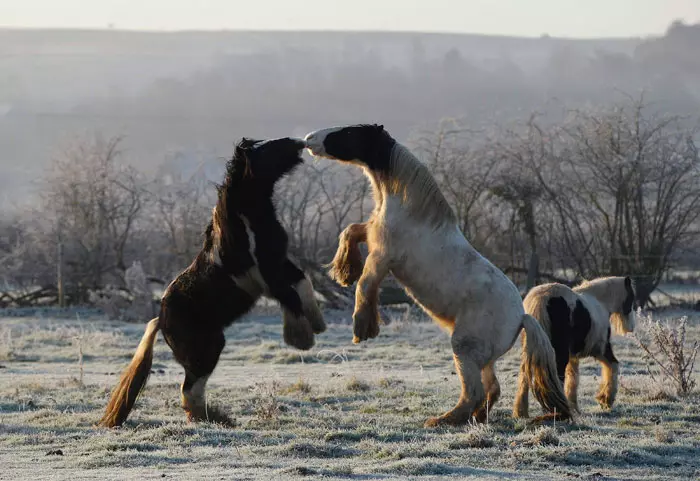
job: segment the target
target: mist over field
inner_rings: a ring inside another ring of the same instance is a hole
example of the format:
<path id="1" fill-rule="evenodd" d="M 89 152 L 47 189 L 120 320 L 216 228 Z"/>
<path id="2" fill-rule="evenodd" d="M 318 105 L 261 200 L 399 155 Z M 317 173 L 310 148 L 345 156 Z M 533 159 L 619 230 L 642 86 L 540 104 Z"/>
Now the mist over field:
<path id="1" fill-rule="evenodd" d="M 5 206 L 28 200 L 33 181 L 73 137 L 90 132 L 125 136 L 126 160 L 147 169 L 154 169 L 170 156 L 178 155 L 189 168 L 202 160 L 228 156 L 233 142 L 243 135 L 265 137 L 302 134 L 317 127 L 357 122 L 381 122 L 401 141 L 446 117 L 464 118 L 474 127 L 526 118 L 535 111 L 560 116 L 564 109 L 619 100 L 622 92 L 633 96 L 645 91 L 648 100 L 660 102 L 665 111 L 689 115 L 698 108 L 700 64 L 695 53 L 700 43 L 697 28 L 679 27 L 662 37 L 588 40 L 447 34 L 308 32 L 156 32 L 0 29 L 0 199 Z"/>

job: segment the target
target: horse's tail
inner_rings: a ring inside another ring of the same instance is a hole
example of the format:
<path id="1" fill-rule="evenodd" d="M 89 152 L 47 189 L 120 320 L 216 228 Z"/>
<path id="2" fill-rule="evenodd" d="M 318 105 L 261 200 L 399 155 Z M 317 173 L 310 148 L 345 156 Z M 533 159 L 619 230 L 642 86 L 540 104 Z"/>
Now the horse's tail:
<path id="1" fill-rule="evenodd" d="M 538 401 L 545 410 L 553 414 L 559 419 L 571 419 L 571 412 L 570 407 L 557 374 L 555 353 L 548 336 L 543 327 L 532 315 L 524 314 L 522 324 L 525 331 L 526 338 L 523 348 L 523 353 L 525 372 L 533 393 Z"/>
<path id="2" fill-rule="evenodd" d="M 147 324 L 145 332 L 127 369 L 123 372 L 119 382 L 112 393 L 104 414 L 99 423 L 100 426 L 109 427 L 121 426 L 134 406 L 136 399 L 145 385 L 151 370 L 154 346 L 157 333 L 160 328 L 159 323 L 159 318 L 154 318 Z"/>

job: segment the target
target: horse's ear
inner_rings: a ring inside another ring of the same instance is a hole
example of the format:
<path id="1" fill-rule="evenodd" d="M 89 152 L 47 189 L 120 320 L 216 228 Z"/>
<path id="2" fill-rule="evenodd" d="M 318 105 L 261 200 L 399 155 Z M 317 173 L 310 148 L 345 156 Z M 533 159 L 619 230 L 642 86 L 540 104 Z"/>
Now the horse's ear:
<path id="1" fill-rule="evenodd" d="M 375 124 L 375 127 L 380 131 L 384 131 L 384 126 L 381 124 Z"/>
<path id="2" fill-rule="evenodd" d="M 245 137 L 243 137 L 240 141 L 236 147 L 241 149 L 242 150 L 246 150 L 250 148 L 255 143 L 253 139 Z"/>

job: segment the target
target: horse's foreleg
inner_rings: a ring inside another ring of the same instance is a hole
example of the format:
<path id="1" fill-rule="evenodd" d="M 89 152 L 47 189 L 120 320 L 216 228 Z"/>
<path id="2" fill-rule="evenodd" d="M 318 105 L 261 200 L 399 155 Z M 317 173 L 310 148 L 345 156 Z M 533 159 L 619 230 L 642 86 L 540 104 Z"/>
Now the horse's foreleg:
<path id="1" fill-rule="evenodd" d="M 367 241 L 367 223 L 354 223 L 346 227 L 339 236 L 339 245 L 331 265 L 329 276 L 341 285 L 346 287 L 351 285 L 361 277 L 363 269 L 362 255 L 359 249 L 359 244 Z"/>
<path id="2" fill-rule="evenodd" d="M 314 346 L 314 334 L 311 322 L 304 314 L 304 305 L 299 292 L 295 288 L 298 283 L 306 279 L 303 273 L 295 265 L 293 270 L 286 257 L 281 265 L 277 265 L 266 259 L 259 259 L 259 268 L 264 281 L 267 285 L 268 295 L 280 303 L 283 313 L 283 337 L 286 344 L 301 350 L 307 350 Z"/>
<path id="3" fill-rule="evenodd" d="M 356 289 L 355 309 L 353 315 L 353 342 L 358 343 L 369 338 L 373 338 L 378 335 L 380 322 L 378 308 L 378 296 L 380 283 L 388 273 L 389 269 L 388 264 L 388 259 L 384 257 L 376 252 L 370 252 Z"/>
<path id="4" fill-rule="evenodd" d="M 618 387 L 618 379 L 619 363 L 612 351 L 611 345 L 608 339 L 603 356 L 596 358 L 602 364 L 602 381 L 598 392 L 596 398 L 600 405 L 604 409 L 611 409 L 615 400 Z"/>
<path id="5" fill-rule="evenodd" d="M 289 283 L 292 284 L 300 299 L 303 313 L 310 323 L 314 334 L 323 333 L 326 329 L 326 325 L 321 311 L 316 300 L 314 290 L 311 281 L 291 260 L 287 259 L 284 266 L 284 274 Z"/>

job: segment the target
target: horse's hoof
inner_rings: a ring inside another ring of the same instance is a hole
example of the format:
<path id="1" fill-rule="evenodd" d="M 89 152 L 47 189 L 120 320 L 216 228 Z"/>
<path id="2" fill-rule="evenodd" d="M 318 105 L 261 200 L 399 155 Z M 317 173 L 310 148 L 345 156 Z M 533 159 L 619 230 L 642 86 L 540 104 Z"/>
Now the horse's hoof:
<path id="1" fill-rule="evenodd" d="M 283 328 L 283 337 L 286 344 L 300 350 L 308 350 L 313 347 L 315 340 L 311 326 L 307 319 L 303 318 L 300 318 L 291 322 L 285 322 Z"/>
<path id="2" fill-rule="evenodd" d="M 225 414 L 215 407 L 208 407 L 207 409 L 201 408 L 193 411 L 191 410 L 186 410 L 187 419 L 189 423 L 205 422 L 209 422 L 218 424 L 232 428 L 237 426 L 236 421 Z"/>
<path id="3" fill-rule="evenodd" d="M 316 334 L 320 334 L 326 331 L 327 326 L 326 326 L 325 322 L 323 323 L 314 323 L 312 327 L 313 333 Z"/>
<path id="4" fill-rule="evenodd" d="M 426 420 L 424 424 L 425 429 L 426 428 L 431 428 L 438 427 L 444 424 L 444 420 L 439 417 L 431 417 Z"/>
<path id="5" fill-rule="evenodd" d="M 363 339 L 359 339 L 361 338 L 355 335 L 354 335 L 352 340 L 353 344 L 358 344 L 363 341 L 361 340 Z"/>
<path id="6" fill-rule="evenodd" d="M 527 424 L 530 426 L 540 425 L 544 424 L 553 423 L 558 422 L 556 421 L 562 422 L 566 421 L 570 419 L 568 416 L 564 416 L 560 413 L 552 413 L 544 414 L 529 420 Z"/>
<path id="7" fill-rule="evenodd" d="M 322 316 L 318 315 L 313 315 L 311 316 L 307 316 L 311 325 L 314 334 L 320 334 L 326 331 L 327 326 Z"/>
<path id="8" fill-rule="evenodd" d="M 596 396 L 596 400 L 597 400 L 601 408 L 602 409 L 608 411 L 612 409 L 613 402 L 610 399 L 606 394 L 601 393 Z"/>
<path id="9" fill-rule="evenodd" d="M 367 333 L 368 338 L 372 339 L 377 337 L 380 331 L 380 330 L 379 326 L 377 322 L 373 322 L 368 326 Z"/>
<path id="10" fill-rule="evenodd" d="M 369 338 L 374 337 L 378 334 L 378 328 L 376 316 L 371 313 L 369 308 L 366 307 L 353 314 L 353 330 L 354 338 L 358 338 L 358 342 L 366 340 Z M 376 329 L 376 333 L 372 334 Z"/>

